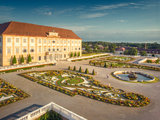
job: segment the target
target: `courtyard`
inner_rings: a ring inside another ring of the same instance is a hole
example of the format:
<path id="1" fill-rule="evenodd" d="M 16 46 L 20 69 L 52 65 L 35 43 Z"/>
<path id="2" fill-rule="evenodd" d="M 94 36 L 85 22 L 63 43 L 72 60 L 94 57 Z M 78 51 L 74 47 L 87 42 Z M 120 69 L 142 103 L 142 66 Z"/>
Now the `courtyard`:
<path id="1" fill-rule="evenodd" d="M 44 105 L 52 101 L 78 114 L 88 119 L 93 120 L 129 120 L 141 119 L 141 120 L 145 119 L 146 120 L 157 120 L 159 119 L 159 115 L 160 109 L 159 110 L 160 102 L 159 92 L 160 88 L 160 82 L 147 84 L 135 83 L 130 83 L 117 80 L 113 77 L 111 75 L 112 72 L 120 70 L 137 71 L 144 72 L 148 74 L 151 74 L 159 78 L 159 71 L 155 71 L 142 69 L 132 68 L 105 68 L 93 66 L 88 65 L 89 61 L 90 60 L 83 60 L 85 61 L 69 62 L 58 62 L 56 66 L 48 66 L 41 68 L 34 69 L 34 70 L 35 71 L 54 70 L 67 70 L 68 65 L 76 66 L 77 68 L 81 66 L 83 69 L 88 68 L 91 72 L 93 68 L 97 73 L 93 78 L 100 81 L 101 83 L 106 85 L 110 85 L 115 88 L 125 90 L 123 91 L 137 93 L 143 95 L 147 97 L 151 100 L 150 104 L 147 105 L 143 107 L 130 107 L 115 105 L 103 102 L 88 98 L 83 96 L 77 95 L 73 97 L 67 95 L 60 92 L 41 85 L 35 82 L 30 81 L 25 78 L 18 75 L 18 74 L 33 71 L 32 70 L 28 70 L 21 72 L 17 72 L 7 73 L 0 76 L 0 78 L 1 78 L 19 88 L 30 95 L 31 96 L 27 98 L 11 104 L 4 106 L 0 108 L 0 119 L 5 118 L 11 114 L 13 114 L 25 108 L 34 104 L 40 105 Z M 71 81 L 67 81 L 72 84 L 76 84 Z M 84 80 L 79 79 L 78 81 L 82 81 Z M 11 117 L 14 119 L 16 116 Z M 109 76 L 107 79 L 106 75 Z"/>

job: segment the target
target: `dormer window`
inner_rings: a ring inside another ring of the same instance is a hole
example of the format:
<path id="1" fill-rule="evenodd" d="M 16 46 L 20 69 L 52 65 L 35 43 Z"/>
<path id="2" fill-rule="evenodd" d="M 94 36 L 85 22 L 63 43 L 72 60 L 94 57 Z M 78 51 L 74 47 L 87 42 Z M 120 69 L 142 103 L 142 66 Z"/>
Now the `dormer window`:
<path id="1" fill-rule="evenodd" d="M 58 37 L 58 33 L 53 30 L 53 31 L 48 33 L 49 36 L 54 36 Z"/>

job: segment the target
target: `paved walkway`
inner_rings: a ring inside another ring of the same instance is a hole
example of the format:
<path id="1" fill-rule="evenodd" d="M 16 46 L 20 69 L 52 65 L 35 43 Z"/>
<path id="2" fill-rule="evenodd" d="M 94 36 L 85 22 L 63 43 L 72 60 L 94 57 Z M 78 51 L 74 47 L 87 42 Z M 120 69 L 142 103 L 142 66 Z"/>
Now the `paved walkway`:
<path id="1" fill-rule="evenodd" d="M 91 72 L 93 69 L 98 73 L 94 78 L 100 81 L 105 84 L 111 84 L 113 87 L 122 89 L 129 92 L 134 92 L 142 94 L 150 98 L 152 102 L 148 105 L 144 107 L 138 108 L 133 108 L 115 105 L 110 104 L 101 102 L 81 96 L 77 95 L 73 97 L 64 94 L 46 87 L 33 82 L 16 74 L 20 73 L 22 72 L 16 72 L 0 75 L 0 78 L 2 78 L 9 82 L 15 86 L 23 90 L 27 93 L 31 95 L 32 96 L 25 99 L 5 106 L 0 108 L 0 119 L 1 119 L 11 114 L 13 114 L 22 110 L 23 112 L 25 108 L 26 108 L 30 106 L 37 105 L 43 105 L 47 104 L 52 101 L 78 114 L 90 120 L 159 120 L 160 107 L 160 97 L 159 93 L 160 89 L 160 82 L 156 83 L 147 84 L 135 83 L 130 83 L 117 80 L 111 76 L 110 76 L 111 71 L 121 70 L 125 70 L 124 68 L 120 68 L 120 69 L 117 68 L 111 69 L 89 66 L 88 63 L 89 59 L 84 61 L 70 62 L 60 62 L 55 66 L 49 66 L 42 68 L 38 68 L 35 70 L 44 70 L 63 69 L 67 69 L 69 64 L 71 66 L 77 65 L 76 66 L 78 70 L 80 65 L 83 69 L 88 68 Z M 136 70 L 150 74 L 152 74 L 160 78 L 160 72 L 138 69 L 132 69 L 126 68 L 126 70 L 132 70 L 132 71 Z M 110 75 L 109 76 L 107 80 L 106 75 Z M 31 70 L 26 70 L 29 71 L 33 71 Z M 27 71 L 22 71 L 25 72 Z"/>

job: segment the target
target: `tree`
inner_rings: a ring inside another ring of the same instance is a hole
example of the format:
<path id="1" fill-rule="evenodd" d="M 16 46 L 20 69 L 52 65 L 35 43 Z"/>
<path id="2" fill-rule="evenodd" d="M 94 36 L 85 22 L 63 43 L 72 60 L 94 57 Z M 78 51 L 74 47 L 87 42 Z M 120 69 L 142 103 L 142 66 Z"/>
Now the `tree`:
<path id="1" fill-rule="evenodd" d="M 137 55 L 138 54 L 138 50 L 136 48 L 132 48 L 130 49 L 125 51 L 124 54 L 127 55 Z"/>
<path id="2" fill-rule="evenodd" d="M 79 72 L 81 72 L 82 74 L 82 69 L 80 65 Z"/>
<path id="3" fill-rule="evenodd" d="M 32 60 L 30 53 L 28 56 L 27 62 L 30 63 Z"/>
<path id="4" fill-rule="evenodd" d="M 105 62 L 104 67 L 107 68 L 107 63 L 106 64 Z"/>
<path id="5" fill-rule="evenodd" d="M 73 71 L 76 71 L 76 66 L 74 66 Z"/>
<path id="6" fill-rule="evenodd" d="M 68 70 L 71 70 L 71 68 L 72 67 L 68 66 Z"/>
<path id="7" fill-rule="evenodd" d="M 78 58 L 80 56 L 80 52 L 78 52 Z"/>
<path id="8" fill-rule="evenodd" d="M 93 68 L 92 75 L 95 75 L 96 74 L 94 70 Z"/>
<path id="9" fill-rule="evenodd" d="M 75 57 L 77 57 L 77 53 L 75 51 L 74 56 Z"/>
<path id="10" fill-rule="evenodd" d="M 71 52 L 70 56 L 72 59 L 73 55 L 73 52 Z"/>
<path id="11" fill-rule="evenodd" d="M 86 68 L 85 73 L 88 74 L 89 74 L 89 72 L 88 68 Z"/>
<path id="12" fill-rule="evenodd" d="M 21 58 L 20 57 L 20 62 L 21 64 L 24 63 L 24 59 L 23 54 Z"/>
<path id="13" fill-rule="evenodd" d="M 160 62 L 160 60 L 158 59 L 154 62 L 157 64 Z"/>
<path id="14" fill-rule="evenodd" d="M 147 56 L 147 52 L 145 51 L 140 51 L 140 55 L 143 56 Z"/>
<path id="15" fill-rule="evenodd" d="M 17 60 L 15 54 L 12 60 L 12 63 L 13 65 L 17 63 Z"/>

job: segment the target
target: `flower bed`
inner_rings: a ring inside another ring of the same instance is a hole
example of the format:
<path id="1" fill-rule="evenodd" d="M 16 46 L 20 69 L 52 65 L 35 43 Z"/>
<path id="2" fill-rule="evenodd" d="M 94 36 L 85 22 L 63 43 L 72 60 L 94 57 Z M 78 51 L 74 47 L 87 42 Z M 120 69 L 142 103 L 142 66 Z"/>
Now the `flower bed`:
<path id="1" fill-rule="evenodd" d="M 50 88 L 61 92 L 71 96 L 78 95 L 76 94 L 80 95 L 93 99 L 108 103 L 133 107 L 137 107 L 144 106 L 150 103 L 150 100 L 146 97 L 142 95 L 134 93 L 127 93 L 120 89 L 116 89 L 108 85 L 104 85 L 102 84 L 98 81 L 93 79 L 94 78 L 88 75 L 77 73 L 69 71 L 61 71 L 55 70 L 51 70 L 49 71 L 36 71 L 28 72 L 20 74 L 22 76 L 32 81 L 37 82 L 37 83 L 45 86 Z M 80 81 L 75 84 L 71 84 L 67 83 L 67 80 L 71 80 L 69 79 L 72 78 L 72 80 L 79 78 L 83 79 L 83 81 Z"/>
<path id="2" fill-rule="evenodd" d="M 11 103 L 15 102 L 19 100 L 21 100 L 29 96 L 29 95 L 22 91 L 23 90 L 18 89 L 6 82 L 1 79 L 0 80 L 0 107 Z"/>

